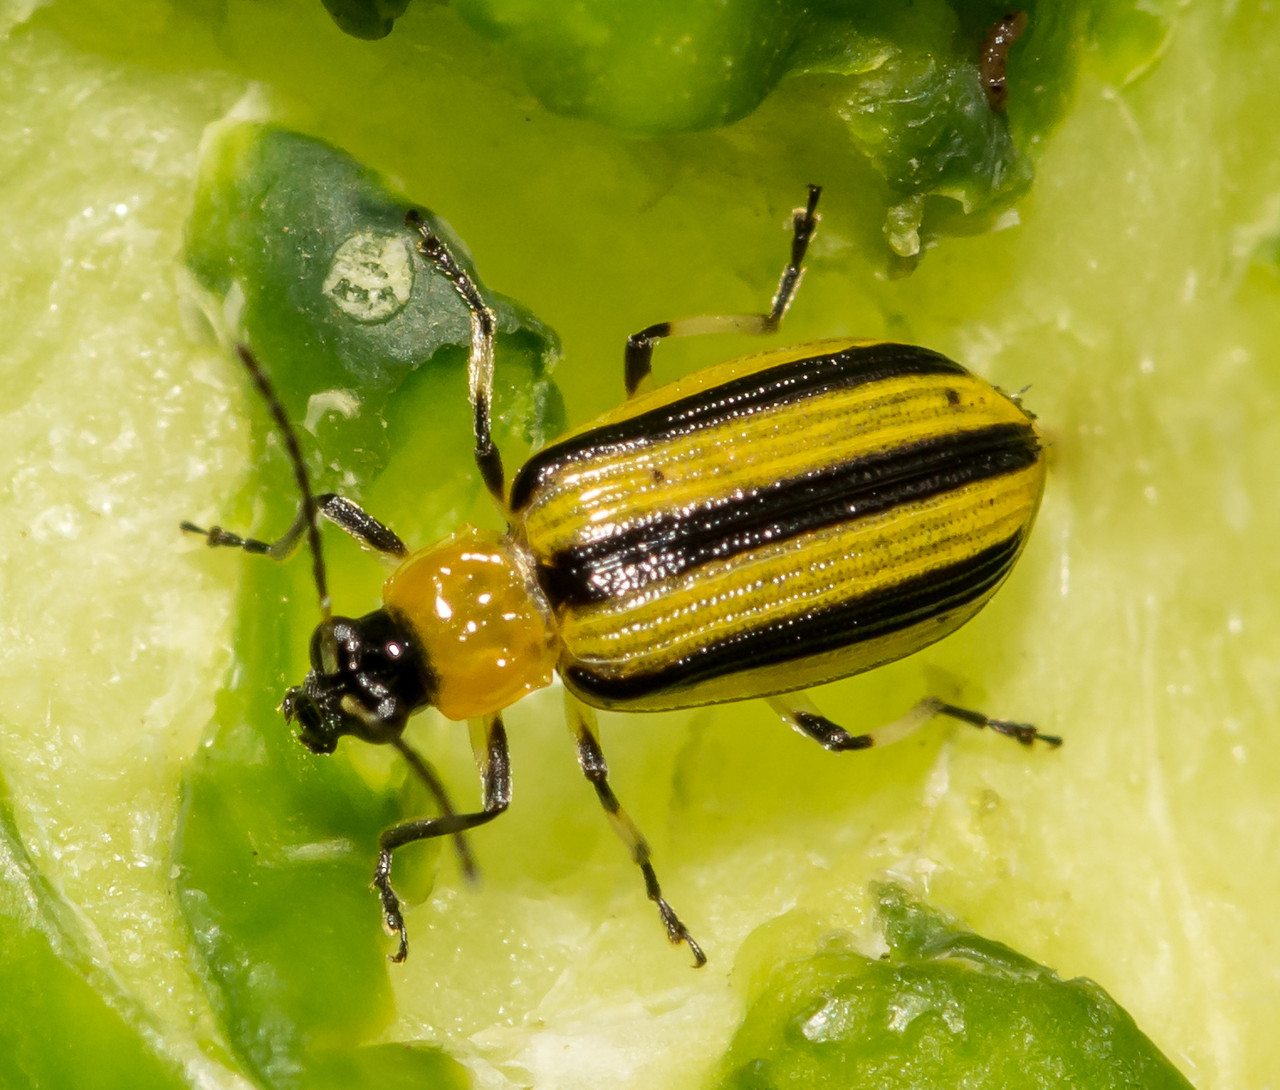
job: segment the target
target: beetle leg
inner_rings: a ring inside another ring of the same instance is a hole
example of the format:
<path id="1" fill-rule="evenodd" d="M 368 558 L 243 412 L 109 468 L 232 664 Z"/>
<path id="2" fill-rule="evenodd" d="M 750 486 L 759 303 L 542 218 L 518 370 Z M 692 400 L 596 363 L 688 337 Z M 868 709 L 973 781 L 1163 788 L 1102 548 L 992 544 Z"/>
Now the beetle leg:
<path id="1" fill-rule="evenodd" d="M 511 775 L 506 733 L 501 717 L 496 714 L 471 723 L 471 739 L 482 783 L 482 811 L 463 814 L 449 811 L 437 817 L 409 820 L 388 828 L 379 837 L 380 850 L 372 884 L 380 895 L 386 929 L 399 937 L 399 946 L 391 960 L 401 963 L 407 955 L 407 934 L 398 897 L 392 888 L 390 878 L 393 851 L 407 844 L 429 838 L 455 835 L 493 820 L 508 808 L 511 798 Z M 408 746 L 401 741 L 397 746 L 405 754 Z"/>
<path id="2" fill-rule="evenodd" d="M 321 494 L 315 498 L 318 512 L 369 549 L 396 557 L 407 556 L 408 549 L 394 532 L 371 516 L 355 503 L 337 494 Z M 243 537 L 215 525 L 207 530 L 187 521 L 180 523 L 181 530 L 205 536 L 209 547 L 224 546 L 242 548 L 248 553 L 266 555 L 281 562 L 293 554 L 307 529 L 306 507 L 301 507 L 292 524 L 280 538 L 273 542 Z"/>
<path id="3" fill-rule="evenodd" d="M 986 728 L 1015 739 L 1021 744 L 1029 746 L 1038 740 L 1056 749 L 1062 745 L 1063 739 L 1059 736 L 1041 733 L 1033 725 L 989 717 L 980 712 L 962 708 L 937 700 L 937 714 L 946 716 L 979 728 Z"/>
<path id="4" fill-rule="evenodd" d="M 472 338 L 468 368 L 469 396 L 473 411 L 474 457 L 484 483 L 505 514 L 504 472 L 500 453 L 491 436 L 491 410 L 494 362 L 495 314 L 485 303 L 475 283 L 459 264 L 442 240 L 433 233 L 414 209 L 406 214 L 406 223 L 421 235 L 417 245 L 419 253 L 447 278 L 470 312 Z"/>
<path id="5" fill-rule="evenodd" d="M 407 745 L 401 736 L 391 742 L 400 753 L 436 801 L 443 817 L 454 817 L 457 812 L 445 787 L 433 765 Z M 452 835 L 460 867 L 465 877 L 470 881 L 476 881 L 479 871 L 465 835 L 460 831 Z"/>
<path id="6" fill-rule="evenodd" d="M 706 956 L 663 895 L 651 861 L 651 851 L 644 836 L 623 808 L 608 782 L 608 768 L 595 732 L 595 713 L 566 691 L 566 711 L 569 724 L 576 737 L 579 763 L 585 776 L 593 786 L 615 832 L 627 847 L 634 862 L 642 871 L 648 897 L 656 904 L 670 941 L 674 944 L 686 943 L 694 957 L 696 968 L 706 964 Z"/>
<path id="7" fill-rule="evenodd" d="M 625 380 L 627 396 L 632 397 L 650 373 L 654 347 L 661 339 L 721 332 L 734 332 L 757 335 L 763 335 L 775 332 L 792 301 L 803 274 L 802 264 L 806 251 L 817 225 L 816 207 L 822 187 L 810 185 L 806 207 L 794 209 L 792 216 L 793 235 L 790 258 L 782 274 L 768 313 L 743 315 L 704 315 L 652 325 L 628 338 L 624 359 Z"/>
<path id="8" fill-rule="evenodd" d="M 883 746 L 900 740 L 914 733 L 937 716 L 947 716 L 980 728 L 988 728 L 1015 739 L 1026 746 L 1038 740 L 1056 748 L 1063 743 L 1060 737 L 1039 732 L 1031 725 L 988 717 L 981 713 L 952 705 L 932 697 L 921 700 L 901 717 L 870 732 L 853 735 L 820 713 L 812 702 L 804 694 L 792 693 L 769 697 L 768 702 L 786 723 L 831 751 L 839 752 Z"/>

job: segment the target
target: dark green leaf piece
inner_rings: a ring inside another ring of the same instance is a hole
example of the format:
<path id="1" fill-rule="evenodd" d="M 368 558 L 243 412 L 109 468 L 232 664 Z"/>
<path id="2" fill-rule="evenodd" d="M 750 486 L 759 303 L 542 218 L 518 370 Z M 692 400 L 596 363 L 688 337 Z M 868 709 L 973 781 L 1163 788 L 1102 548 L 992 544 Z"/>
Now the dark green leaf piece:
<path id="1" fill-rule="evenodd" d="M 569 115 L 587 117 L 621 129 L 657 133 L 703 129 L 731 122 L 751 112 L 788 69 L 793 48 L 810 26 L 809 5 L 768 0 L 559 0 L 531 5 L 523 0 L 455 0 L 454 6 L 469 23 L 488 36 L 503 40 L 520 59 L 529 87 L 549 109 Z"/>
<path id="2" fill-rule="evenodd" d="M 342 757 L 315 757 L 299 746 L 275 708 L 285 687 L 303 677 L 309 631 L 316 618 L 307 562 L 282 566 L 245 557 L 242 605 L 235 644 L 238 660 L 219 699 L 214 724 L 185 777 L 177 843 L 179 903 L 202 961 L 211 1001 L 240 1060 L 262 1086 L 281 1088 L 454 1087 L 467 1085 L 459 1066 L 437 1051 L 369 1046 L 392 1017 L 387 954 L 377 901 L 369 886 L 380 830 L 403 817 L 428 812 L 419 801 L 413 810 L 399 794 L 374 793 Z M 292 515 L 291 497 L 270 497 L 267 512 L 277 526 Z"/>
<path id="3" fill-rule="evenodd" d="M 323 0 L 324 6 L 340 29 L 351 36 L 368 40 L 380 39 L 390 33 L 397 18 L 407 10 L 409 0 Z"/>
<path id="4" fill-rule="evenodd" d="M 217 559 L 244 570 L 233 666 L 204 743 L 186 771 L 177 843 L 179 897 L 216 1008 L 238 1058 L 263 1087 L 453 1087 L 465 1084 L 460 1067 L 438 1052 L 374 1045 L 392 1017 L 386 939 L 371 881 L 380 830 L 403 818 L 432 812 L 395 780 L 379 788 L 358 776 L 341 748 L 334 757 L 313 756 L 295 741 L 277 708 L 287 686 L 300 683 L 308 667 L 307 648 L 319 613 L 307 558 L 284 564 L 228 550 Z M 269 373 L 297 429 L 316 486 L 360 499 L 414 548 L 455 527 L 481 492 L 473 461 L 466 365 L 471 336 L 469 314 L 449 283 L 419 257 L 403 218 L 409 203 L 351 157 L 320 140 L 268 126 L 238 123 L 214 133 L 188 229 L 186 258 L 206 309 L 228 339 L 246 339 Z M 560 428 L 562 411 L 549 371 L 557 352 L 555 336 L 520 306 L 482 289 L 498 316 L 494 435 L 510 461 Z M 291 523 L 299 499 L 275 429 L 257 396 L 250 396 L 256 471 L 241 498 L 225 497 L 219 521 L 270 539 Z M 334 530 L 324 536 L 336 613 L 357 616 L 377 606 L 384 569 Z M 402 893 L 413 893 L 415 865 L 429 874 L 440 848 L 425 846 L 398 865 Z M 419 211 L 470 269 L 466 250 L 440 219 Z"/>
<path id="5" fill-rule="evenodd" d="M 471 334 L 468 311 L 447 280 L 418 254 L 404 215 L 413 202 L 391 189 L 378 174 L 323 140 L 269 125 L 224 123 L 211 132 L 187 229 L 185 261 L 201 291 L 205 309 L 225 337 L 246 340 L 272 376 L 293 419 L 305 421 L 328 456 L 341 451 L 346 462 L 338 479 L 366 484 L 384 465 L 394 445 L 384 420 L 393 400 L 416 396 L 403 388 L 463 371 Z M 562 425 L 559 396 L 548 374 L 559 354 L 556 336 L 523 307 L 487 290 L 476 277 L 497 318 L 495 436 L 537 446 Z M 475 276 L 469 254 L 446 223 L 419 206 L 424 221 L 450 243 L 462 264 Z M 412 424 L 418 429 L 438 426 L 430 412 Z"/>
<path id="6" fill-rule="evenodd" d="M 1168 15 L 1151 3 L 1029 0 L 1013 6 L 982 0 L 689 0 L 455 0 L 454 7 L 477 31 L 503 43 L 519 60 L 530 88 L 550 110 L 653 135 L 705 129 L 745 118 L 787 76 L 803 80 L 785 99 L 796 109 L 796 132 L 811 131 L 814 140 L 831 140 L 832 128 L 814 123 L 824 115 L 837 120 L 853 148 L 865 156 L 885 185 L 885 230 L 891 249 L 902 258 L 915 258 L 933 236 L 986 229 L 1030 185 L 1037 150 L 1070 106 L 1082 57 L 1096 54 L 1105 73 L 1124 82 L 1155 61 L 1167 37 Z M 1027 13 L 1027 31 L 1008 49 L 1008 109 L 993 109 L 981 82 L 980 59 L 987 36 L 1012 8 Z M 835 187 L 839 179 L 811 179 Z"/>
<path id="7" fill-rule="evenodd" d="M 969 1090 L 1045 1090 L 1070 1086 L 1102 1090 L 1141 1087 L 1145 1090 L 1189 1090 L 1190 1084 L 1098 985 L 1084 978 L 1065 980 L 1002 944 L 971 933 L 935 911 L 914 903 L 896 886 L 878 890 L 879 914 L 889 952 L 878 961 L 845 949 L 832 949 L 779 967 L 750 1008 L 732 1044 L 716 1086 L 721 1090 L 771 1090 L 803 1086 L 807 1090 L 924 1090 L 961 1086 Z"/>
<path id="8" fill-rule="evenodd" d="M 245 587 L 236 650 L 242 664 L 219 697 L 216 720 L 185 778 L 178 842 L 180 904 L 205 967 L 211 1000 L 239 1057 L 265 1086 L 298 1087 L 313 1051 L 355 1050 L 386 1024 L 391 1015 L 390 992 L 375 901 L 368 889 L 379 830 L 399 817 L 394 800 L 371 793 L 344 761 L 311 757 L 294 740 L 276 709 L 287 678 L 300 679 L 305 668 L 295 650 L 307 637 L 297 611 L 270 607 L 285 598 L 307 603 L 306 562 L 285 568 L 264 562 L 245 564 Z"/>

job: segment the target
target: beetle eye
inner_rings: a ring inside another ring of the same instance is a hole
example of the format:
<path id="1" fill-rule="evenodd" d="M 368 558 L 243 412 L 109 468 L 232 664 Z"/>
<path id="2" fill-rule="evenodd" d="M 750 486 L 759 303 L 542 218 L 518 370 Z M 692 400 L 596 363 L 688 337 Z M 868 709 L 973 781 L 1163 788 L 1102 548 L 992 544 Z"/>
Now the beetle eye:
<path id="1" fill-rule="evenodd" d="M 324 675 L 333 675 L 339 672 L 339 658 L 340 635 L 337 629 L 338 623 L 342 618 L 323 622 L 313 631 L 310 647 L 310 659 L 313 670 Z"/>

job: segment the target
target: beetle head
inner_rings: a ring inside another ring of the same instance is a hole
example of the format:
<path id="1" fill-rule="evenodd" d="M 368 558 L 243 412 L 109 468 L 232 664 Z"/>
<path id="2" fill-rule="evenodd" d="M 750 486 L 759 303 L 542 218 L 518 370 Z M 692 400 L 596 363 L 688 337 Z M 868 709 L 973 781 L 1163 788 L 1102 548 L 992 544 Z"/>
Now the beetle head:
<path id="1" fill-rule="evenodd" d="M 340 737 L 348 734 L 374 744 L 391 743 L 400 736 L 411 713 L 430 702 L 429 672 L 422 655 L 407 632 L 384 610 L 377 610 L 357 619 L 336 617 L 324 620 L 313 633 L 310 650 L 311 667 L 302 686 L 289 688 L 280 707 L 287 721 L 300 723 L 299 740 L 314 754 L 332 754 Z"/>

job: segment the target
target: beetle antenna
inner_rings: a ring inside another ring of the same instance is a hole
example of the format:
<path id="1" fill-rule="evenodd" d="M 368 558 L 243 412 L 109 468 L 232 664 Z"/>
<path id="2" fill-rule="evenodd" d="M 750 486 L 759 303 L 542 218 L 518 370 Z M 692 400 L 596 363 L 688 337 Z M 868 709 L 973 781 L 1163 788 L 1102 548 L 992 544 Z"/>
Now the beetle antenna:
<path id="1" fill-rule="evenodd" d="M 257 386 L 283 437 L 287 451 L 302 498 L 302 510 L 306 525 L 308 542 L 313 559 L 313 574 L 323 623 L 332 619 L 331 599 L 327 589 L 327 580 L 318 523 L 319 510 L 295 433 L 277 393 L 257 359 L 245 344 L 239 342 L 236 346 L 237 354 Z"/>

